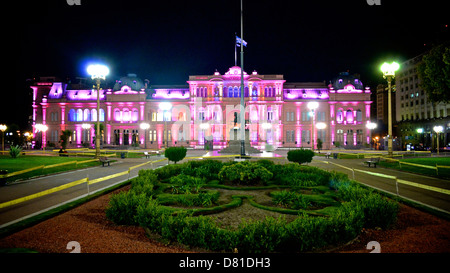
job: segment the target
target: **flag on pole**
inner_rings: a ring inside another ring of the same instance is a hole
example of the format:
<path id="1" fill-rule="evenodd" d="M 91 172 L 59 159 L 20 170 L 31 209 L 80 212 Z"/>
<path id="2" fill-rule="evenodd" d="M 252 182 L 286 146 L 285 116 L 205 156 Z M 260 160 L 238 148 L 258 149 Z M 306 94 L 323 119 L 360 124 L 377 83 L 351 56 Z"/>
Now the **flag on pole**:
<path id="1" fill-rule="evenodd" d="M 241 43 L 242 44 L 246 47 L 247 46 L 247 42 L 246 41 L 242 39 L 237 36 L 236 37 L 236 46 L 240 47 Z"/>

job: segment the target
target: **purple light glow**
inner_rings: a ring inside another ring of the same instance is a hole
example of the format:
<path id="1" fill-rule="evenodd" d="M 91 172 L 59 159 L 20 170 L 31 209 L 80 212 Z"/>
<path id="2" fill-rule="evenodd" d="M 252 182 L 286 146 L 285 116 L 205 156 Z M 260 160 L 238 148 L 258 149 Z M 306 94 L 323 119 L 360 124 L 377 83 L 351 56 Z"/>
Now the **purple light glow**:
<path id="1" fill-rule="evenodd" d="M 152 98 L 157 99 L 189 99 L 190 97 L 189 93 L 189 89 L 155 89 L 155 91 L 156 93 L 152 95 Z"/>
<path id="2" fill-rule="evenodd" d="M 308 99 L 329 99 L 328 89 L 284 89 L 284 99 L 287 100 Z"/>
<path id="3" fill-rule="evenodd" d="M 339 93 L 362 93 L 363 91 L 364 90 L 356 89 L 355 88 L 352 84 L 349 84 L 345 86 L 343 87 L 345 88 L 337 90 L 336 92 Z"/>
<path id="4" fill-rule="evenodd" d="M 79 101 L 90 100 L 96 100 L 97 98 L 97 91 L 95 90 L 67 90 L 66 92 L 66 96 L 67 100 L 75 100 Z M 105 100 L 105 91 L 101 91 L 100 94 L 100 100 Z"/>

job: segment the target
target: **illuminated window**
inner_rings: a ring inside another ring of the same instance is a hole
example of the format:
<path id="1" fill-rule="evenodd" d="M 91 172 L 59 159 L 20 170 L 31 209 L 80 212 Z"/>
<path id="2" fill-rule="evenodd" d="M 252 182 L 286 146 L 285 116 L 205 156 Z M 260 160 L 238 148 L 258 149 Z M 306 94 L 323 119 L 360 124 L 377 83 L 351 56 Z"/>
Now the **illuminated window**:
<path id="1" fill-rule="evenodd" d="M 122 120 L 122 116 L 120 111 L 119 109 L 115 109 L 114 112 L 114 120 L 116 121 L 120 121 Z"/>
<path id="2" fill-rule="evenodd" d="M 76 120 L 78 121 L 82 121 L 83 119 L 83 111 L 82 109 L 78 109 L 77 112 L 77 116 L 76 114 L 77 118 Z"/>
<path id="3" fill-rule="evenodd" d="M 133 109 L 132 111 L 132 115 L 131 118 L 132 122 L 137 122 L 139 118 L 138 110 L 137 109 Z"/>
<path id="4" fill-rule="evenodd" d="M 343 113 L 342 109 L 339 109 L 337 112 L 336 116 L 336 120 L 338 123 L 342 123 L 343 121 Z"/>
<path id="5" fill-rule="evenodd" d="M 362 111 L 358 109 L 356 112 L 356 120 L 359 122 L 363 121 L 362 120 Z"/>
<path id="6" fill-rule="evenodd" d="M 347 122 L 352 123 L 353 121 L 353 116 L 352 109 L 351 111 L 350 109 L 346 111 L 346 118 Z"/>

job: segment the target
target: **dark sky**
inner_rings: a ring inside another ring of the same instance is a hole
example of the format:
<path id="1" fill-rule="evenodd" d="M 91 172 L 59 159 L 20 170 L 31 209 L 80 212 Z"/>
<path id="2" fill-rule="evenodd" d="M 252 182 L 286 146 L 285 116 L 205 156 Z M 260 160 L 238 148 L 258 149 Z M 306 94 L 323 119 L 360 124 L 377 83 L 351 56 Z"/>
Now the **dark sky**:
<path id="1" fill-rule="evenodd" d="M 17 123 L 22 127 L 27 125 L 26 113 L 31 112 L 31 106 L 26 98 L 28 91 L 25 80 L 36 76 L 87 77 L 86 68 L 88 62 L 97 61 L 107 64 L 112 72 L 107 79 L 112 82 L 128 73 L 136 73 L 141 79 L 149 79 L 151 84 L 186 84 L 189 75 L 212 74 L 216 69 L 223 74 L 234 64 L 234 32 L 240 33 L 240 0 L 182 1 L 163 0 L 159 1 L 139 0 L 80 0 L 81 5 L 68 5 L 66 0 L 49 0 L 45 1 L 17 1 L 8 9 L 15 19 L 3 19 L 3 24 L 6 28 L 5 36 L 11 49 L 3 54 L 14 57 L 14 85 L 8 85 L 7 99 L 17 105 L 17 115 L 10 115 L 3 108 L 0 114 L 0 123 Z M 361 80 L 373 89 L 382 79 L 379 67 L 384 60 L 405 60 L 422 53 L 434 42 L 443 37 L 449 20 L 448 10 L 443 1 L 381 0 L 380 6 L 369 6 L 366 0 L 342 0 L 292 1 L 244 0 L 244 39 L 249 43 L 245 50 L 244 70 L 249 73 L 255 70 L 262 74 L 283 74 L 286 82 L 309 81 L 329 81 L 343 70 L 361 74 Z"/>

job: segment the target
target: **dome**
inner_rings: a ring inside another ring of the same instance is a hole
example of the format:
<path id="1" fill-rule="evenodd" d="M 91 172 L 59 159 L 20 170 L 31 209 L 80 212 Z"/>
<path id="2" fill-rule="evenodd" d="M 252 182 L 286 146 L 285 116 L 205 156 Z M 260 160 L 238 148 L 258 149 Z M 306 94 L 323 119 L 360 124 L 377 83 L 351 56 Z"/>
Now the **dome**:
<path id="1" fill-rule="evenodd" d="M 350 84 L 354 86 L 356 90 L 363 90 L 364 88 L 363 83 L 361 82 L 359 78 L 360 78 L 359 74 L 350 75 L 349 72 L 341 72 L 338 77 L 334 78 L 332 82 L 332 85 L 335 90 L 344 89 L 344 87 Z"/>
<path id="2" fill-rule="evenodd" d="M 138 78 L 136 74 L 129 74 L 125 77 L 121 77 L 118 81 L 117 79 L 115 85 L 114 83 L 113 91 L 120 91 L 123 86 L 127 86 L 131 88 L 131 90 L 135 90 L 138 91 L 142 89 L 145 89 L 146 87 L 142 79 Z"/>

